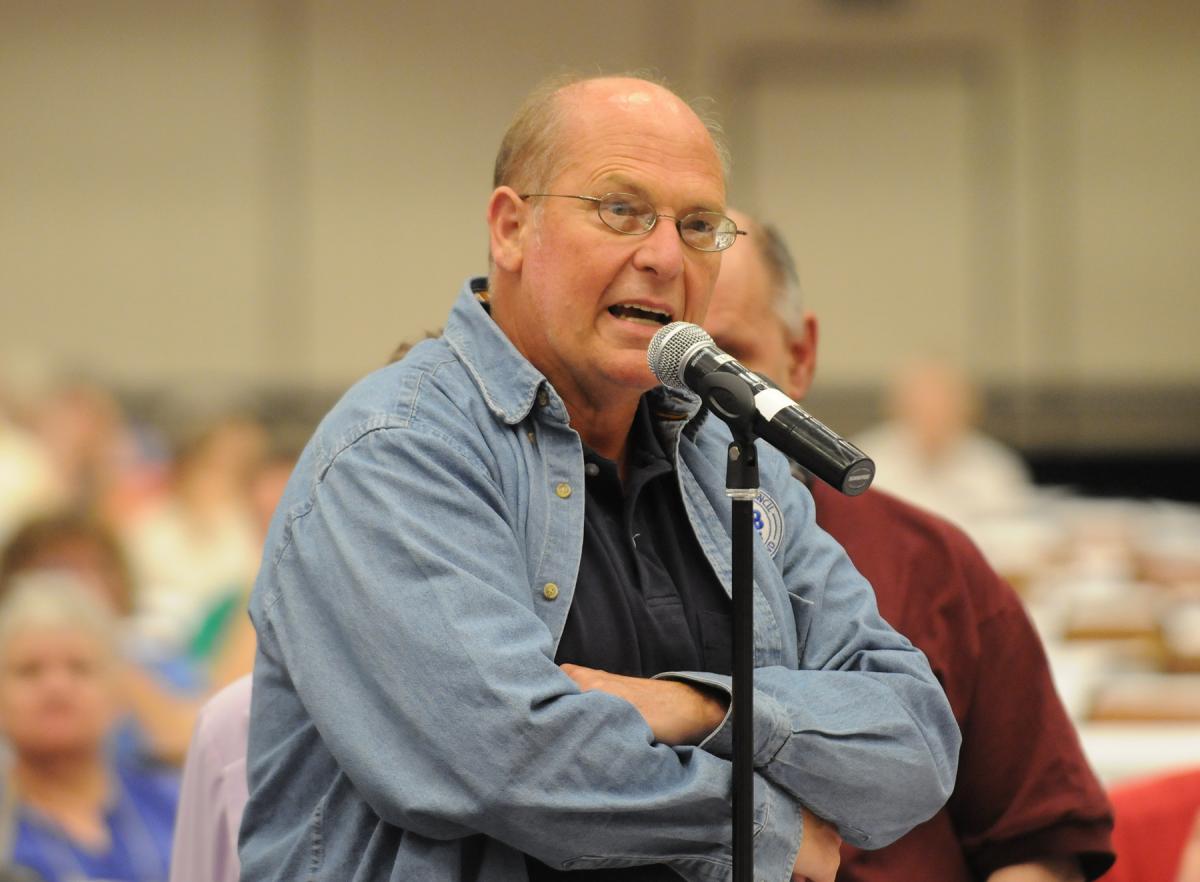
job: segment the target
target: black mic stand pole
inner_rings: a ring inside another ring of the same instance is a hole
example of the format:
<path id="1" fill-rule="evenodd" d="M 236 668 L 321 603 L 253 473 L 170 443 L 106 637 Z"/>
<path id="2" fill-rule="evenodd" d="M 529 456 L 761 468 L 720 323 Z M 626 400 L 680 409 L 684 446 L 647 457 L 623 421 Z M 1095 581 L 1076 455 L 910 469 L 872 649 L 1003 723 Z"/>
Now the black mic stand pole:
<path id="1" fill-rule="evenodd" d="M 732 813 L 733 819 L 733 882 L 753 882 L 754 861 L 753 848 L 754 779 L 753 774 L 753 564 L 754 541 L 753 502 L 760 488 L 753 422 L 755 411 L 753 393 L 742 379 L 714 371 L 701 381 L 701 395 L 708 409 L 728 424 L 734 437 L 727 454 L 726 494 L 731 497 L 733 637 L 732 681 L 733 759 Z"/>

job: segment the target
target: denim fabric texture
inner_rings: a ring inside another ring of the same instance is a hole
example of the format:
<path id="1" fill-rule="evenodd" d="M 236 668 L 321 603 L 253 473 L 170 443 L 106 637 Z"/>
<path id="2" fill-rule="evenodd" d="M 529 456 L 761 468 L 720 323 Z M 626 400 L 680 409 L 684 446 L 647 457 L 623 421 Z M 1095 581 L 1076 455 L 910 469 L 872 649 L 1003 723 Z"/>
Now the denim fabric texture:
<path id="1" fill-rule="evenodd" d="M 242 879 L 319 882 L 523 882 L 525 852 L 555 867 L 577 869 L 667 863 L 688 881 L 730 879 L 730 720 L 696 748 L 659 744 L 633 705 L 599 691 L 584 693 L 553 663 L 581 559 L 585 496 L 582 445 L 556 392 L 495 325 L 467 282 L 439 339 L 421 342 L 402 360 L 359 381 L 323 420 L 298 463 L 270 530 L 250 610 L 260 641 L 254 674 L 248 769 L 250 797 L 241 828 Z M 761 485 L 777 504 L 784 533 L 773 557 L 764 546 L 755 553 L 756 880 L 787 881 L 803 834 L 799 804 L 836 823 L 847 842 L 880 847 L 934 814 L 952 790 L 960 736 L 948 704 L 923 655 L 878 616 L 872 591 L 837 544 L 814 524 L 812 499 L 781 456 L 761 445 Z M 716 419 L 697 419 L 697 398 L 652 391 L 652 411 L 668 425 L 684 504 L 701 548 L 727 591 L 730 584 L 730 504 L 724 492 L 727 428 Z M 729 678 L 696 671 L 666 674 L 728 688 Z"/>

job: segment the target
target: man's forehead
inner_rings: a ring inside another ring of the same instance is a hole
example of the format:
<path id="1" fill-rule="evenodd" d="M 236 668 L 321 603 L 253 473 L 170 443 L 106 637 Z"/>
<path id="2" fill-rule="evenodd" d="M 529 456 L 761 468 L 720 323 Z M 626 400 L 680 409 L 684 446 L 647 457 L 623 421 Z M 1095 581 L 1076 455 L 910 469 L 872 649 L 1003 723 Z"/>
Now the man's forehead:
<path id="1" fill-rule="evenodd" d="M 655 95 L 650 89 L 634 89 L 627 91 L 622 91 L 609 95 L 606 100 L 615 106 L 630 110 L 639 110 L 649 107 L 657 102 L 663 105 L 661 109 L 665 112 L 678 116 L 681 108 L 685 108 L 681 101 L 669 93 Z M 668 96 L 673 100 L 664 100 Z"/>
<path id="2" fill-rule="evenodd" d="M 580 123 L 596 122 L 597 117 L 607 117 L 614 124 L 642 127 L 666 121 L 697 133 L 703 131 L 707 136 L 707 130 L 691 108 L 678 96 L 669 90 L 650 82 L 634 79 L 617 78 L 585 81 L 567 89 L 563 96 Z"/>
<path id="3" fill-rule="evenodd" d="M 627 101 L 637 104 L 642 104 L 664 99 L 681 100 L 670 90 L 652 82 L 630 77 L 600 77 L 580 81 L 565 87 L 562 94 L 606 100 Z"/>
<path id="4" fill-rule="evenodd" d="M 623 101 L 633 105 L 649 103 L 653 98 L 648 91 L 638 91 L 630 92 L 623 95 L 615 96 L 615 100 Z"/>
<path id="5" fill-rule="evenodd" d="M 634 80 L 584 82 L 576 92 L 567 94 L 567 128 L 564 134 L 564 172 L 581 173 L 596 182 L 603 180 L 614 184 L 615 190 L 649 196 L 658 166 L 672 166 L 670 179 L 681 183 L 690 178 L 707 191 L 701 200 L 708 207 L 720 207 L 724 197 L 724 171 L 711 133 L 692 109 L 672 92 L 649 82 Z"/>

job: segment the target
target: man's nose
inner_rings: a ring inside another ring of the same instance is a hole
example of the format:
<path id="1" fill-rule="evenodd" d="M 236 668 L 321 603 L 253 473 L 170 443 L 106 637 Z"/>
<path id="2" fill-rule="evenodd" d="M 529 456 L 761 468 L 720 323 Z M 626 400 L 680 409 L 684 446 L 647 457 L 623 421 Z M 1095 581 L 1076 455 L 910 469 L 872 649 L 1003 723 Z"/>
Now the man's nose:
<path id="1" fill-rule="evenodd" d="M 674 217 L 660 215 L 653 229 L 641 238 L 640 246 L 634 256 L 634 264 L 636 268 L 654 273 L 662 279 L 671 279 L 682 273 L 686 245 L 681 241 Z"/>

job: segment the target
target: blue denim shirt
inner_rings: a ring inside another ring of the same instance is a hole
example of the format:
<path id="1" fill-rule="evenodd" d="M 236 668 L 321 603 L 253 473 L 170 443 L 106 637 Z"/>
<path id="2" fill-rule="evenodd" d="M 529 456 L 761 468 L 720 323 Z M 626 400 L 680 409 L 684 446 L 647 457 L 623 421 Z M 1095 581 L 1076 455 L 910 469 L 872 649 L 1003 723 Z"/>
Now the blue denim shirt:
<path id="1" fill-rule="evenodd" d="M 466 285 L 440 338 L 419 344 L 401 361 L 360 380 L 323 420 L 298 463 L 270 530 L 250 610 L 258 634 L 248 766 L 250 797 L 240 833 L 243 880 L 354 880 L 519 882 L 527 878 L 523 853 L 566 870 L 666 862 L 688 881 L 730 878 L 730 720 L 697 748 L 659 744 L 633 705 L 600 691 L 582 693 L 553 661 L 570 605 L 580 559 L 586 494 L 581 442 L 556 391 L 500 331 Z M 950 709 L 922 654 L 878 617 L 872 592 L 837 544 L 814 524 L 812 499 L 782 457 L 764 449 L 761 455 L 760 546 L 755 555 L 755 648 L 756 879 L 787 881 L 803 834 L 799 804 L 836 823 L 847 842 L 882 847 L 932 815 L 952 791 L 959 737 Z M 682 498 L 703 551 L 727 590 L 731 579 L 729 503 L 723 489 L 728 431 L 718 420 L 696 420 L 697 400 L 655 391 L 654 408 L 669 427 Z M 728 688 L 728 677 L 681 671 L 676 675 Z"/>

